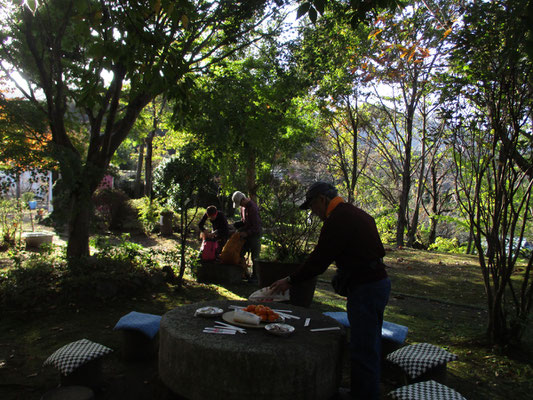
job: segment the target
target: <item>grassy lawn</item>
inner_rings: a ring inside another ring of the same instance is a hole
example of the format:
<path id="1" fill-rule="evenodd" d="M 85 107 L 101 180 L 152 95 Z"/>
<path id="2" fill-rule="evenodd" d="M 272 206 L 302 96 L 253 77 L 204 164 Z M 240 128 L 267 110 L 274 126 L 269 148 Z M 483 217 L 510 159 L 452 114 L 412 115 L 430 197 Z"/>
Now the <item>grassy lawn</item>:
<path id="1" fill-rule="evenodd" d="M 527 399 L 533 391 L 533 342 L 530 330 L 521 349 L 503 354 L 485 345 L 484 334 L 487 319 L 484 290 L 476 257 L 433 253 L 423 251 L 390 249 L 385 258 L 394 289 L 384 319 L 409 327 L 407 343 L 427 342 L 441 346 L 458 355 L 460 360 L 448 364 L 448 384 L 468 399 Z M 158 379 L 156 362 L 126 363 L 120 357 L 121 336 L 111 329 L 121 316 L 133 310 L 161 315 L 179 305 L 208 300 L 223 299 L 245 299 L 258 288 L 246 283 L 223 286 L 199 284 L 190 276 L 186 276 L 185 284 L 180 290 L 170 284 L 157 292 L 126 298 L 118 298 L 104 303 L 59 305 L 45 302 L 29 310 L 1 309 L 0 340 L 0 400 L 26 399 L 39 399 L 47 391 L 57 386 L 59 379 L 55 369 L 42 366 L 43 361 L 56 349 L 69 342 L 84 338 L 103 344 L 117 350 L 105 358 L 104 365 L 105 384 L 97 399 L 173 399 Z M 319 280 L 312 307 L 325 311 L 345 310 L 345 300 L 332 292 L 329 282 L 334 271 L 331 267 Z M 384 376 L 384 390 L 392 390 L 392 382 Z M 160 238 L 152 237 L 149 245 L 156 245 Z M 347 384 L 347 372 L 343 384 Z"/>

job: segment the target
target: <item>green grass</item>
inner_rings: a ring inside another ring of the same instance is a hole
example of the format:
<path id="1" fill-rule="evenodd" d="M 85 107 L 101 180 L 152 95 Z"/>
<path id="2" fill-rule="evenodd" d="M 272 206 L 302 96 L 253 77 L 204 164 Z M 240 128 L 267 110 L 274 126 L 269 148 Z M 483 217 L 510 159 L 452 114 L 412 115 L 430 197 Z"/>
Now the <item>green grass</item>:
<path id="1" fill-rule="evenodd" d="M 448 364 L 448 384 L 468 399 L 515 399 L 528 398 L 533 391 L 532 335 L 527 333 L 522 348 L 501 352 L 491 348 L 484 340 L 487 319 L 485 295 L 477 258 L 471 256 L 443 254 L 405 249 L 388 251 L 386 259 L 393 289 L 385 314 L 385 320 L 408 326 L 407 343 L 428 342 L 445 348 L 459 356 L 459 360 Z M 227 298 L 240 299 L 248 297 L 256 288 L 246 283 L 222 286 L 198 284 L 187 274 L 185 284 L 180 290 L 170 285 L 158 292 L 103 303 L 58 305 L 46 302 L 29 311 L 2 309 L 0 329 L 0 398 L 4 400 L 25 399 L 39 399 L 44 393 L 58 384 L 58 374 L 50 367 L 42 367 L 43 361 L 57 348 L 69 342 L 83 338 L 95 341 L 119 350 L 121 337 L 111 329 L 121 316 L 133 310 L 161 315 L 177 306 L 194 302 Z M 97 398 L 116 399 L 169 399 L 168 394 L 157 378 L 157 367 L 156 363 L 134 364 L 123 363 L 117 350 L 106 358 L 104 374 L 107 378 L 105 389 Z M 329 282 L 335 270 L 331 267 L 319 280 L 312 307 L 325 311 L 345 310 L 345 300 L 332 292 Z M 384 390 L 392 389 L 392 382 L 384 380 Z"/>

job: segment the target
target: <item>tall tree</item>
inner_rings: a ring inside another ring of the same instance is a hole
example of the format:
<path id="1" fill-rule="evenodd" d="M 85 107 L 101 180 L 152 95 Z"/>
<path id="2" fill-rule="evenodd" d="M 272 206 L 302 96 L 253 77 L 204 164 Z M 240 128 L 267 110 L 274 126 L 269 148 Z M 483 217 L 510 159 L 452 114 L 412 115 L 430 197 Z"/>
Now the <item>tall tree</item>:
<path id="1" fill-rule="evenodd" d="M 17 83 L 20 90 L 40 111 L 49 124 L 56 157 L 59 162 L 63 178 L 68 182 L 72 207 L 69 223 L 68 257 L 74 258 L 89 254 L 88 232 L 91 209 L 90 199 L 117 148 L 127 136 L 140 112 L 152 99 L 165 92 L 182 100 L 192 81 L 190 74 L 217 63 L 236 51 L 249 45 L 264 16 L 266 0 L 239 2 L 229 1 L 213 2 L 201 0 L 191 1 L 153 1 L 147 0 L 125 1 L 109 1 L 51 0 L 31 3 L 36 7 L 13 6 L 14 2 L 3 0 L 4 9 L 12 8 L 9 20 L 2 27 L 0 57 L 23 75 L 28 85 L 27 89 Z M 87 123 L 86 147 L 79 149 L 73 142 L 69 118 L 77 120 L 84 119 Z M 5 63 L 1 63 L 5 73 L 12 76 Z M 102 77 L 105 72 L 110 73 L 110 83 Z"/>
<path id="2" fill-rule="evenodd" d="M 312 137 L 306 108 L 298 97 L 305 92 L 305 83 L 300 80 L 289 60 L 281 57 L 280 47 L 272 43 L 263 45 L 256 54 L 248 55 L 240 59 L 228 60 L 205 76 L 197 89 L 194 99 L 196 104 L 194 110 L 189 113 L 185 125 L 187 130 L 197 136 L 202 142 L 206 157 L 211 158 L 222 181 L 222 186 L 230 191 L 240 188 L 253 198 L 257 195 L 260 182 L 271 174 L 273 166 L 286 161 Z"/>
<path id="3" fill-rule="evenodd" d="M 156 195 L 179 214 L 180 267 L 177 284 L 181 285 L 186 266 L 186 246 L 190 231 L 191 225 L 198 211 L 199 206 L 198 199 L 200 194 L 209 190 L 209 182 L 212 174 L 207 167 L 205 161 L 198 157 L 196 159 L 191 145 L 181 148 L 178 154 L 164 160 L 154 171 L 154 191 Z M 189 210 L 193 210 L 193 216 L 189 215 Z"/>
<path id="4" fill-rule="evenodd" d="M 374 51 L 370 56 L 367 63 L 363 64 L 368 80 L 378 77 L 380 85 L 388 85 L 393 91 L 393 95 L 386 99 L 378 94 L 379 86 L 375 86 L 380 107 L 389 119 L 392 137 L 386 139 L 395 146 L 395 155 L 400 158 L 391 164 L 399 168 L 398 173 L 400 180 L 398 187 L 398 219 L 396 233 L 396 242 L 398 246 L 404 245 L 404 234 L 409 228 L 409 201 L 412 189 L 413 159 L 413 144 L 423 125 L 416 126 L 417 111 L 422 97 L 428 93 L 430 83 L 437 70 L 441 68 L 443 40 L 449 33 L 447 27 L 436 23 L 435 19 L 422 2 L 416 2 L 411 9 L 405 9 L 401 14 L 381 16 L 371 35 L 374 39 Z"/>
<path id="5" fill-rule="evenodd" d="M 454 114 L 453 123 L 457 132 L 454 148 L 457 162 L 458 198 L 469 219 L 483 275 L 488 304 L 489 318 L 487 330 L 490 341 L 495 344 L 503 345 L 519 341 L 523 334 L 533 305 L 532 255 L 523 271 L 516 268 L 523 237 L 532 224 L 531 196 L 533 189 L 532 91 L 530 78 L 533 71 L 533 63 L 525 50 L 527 26 L 522 16 L 527 4 L 526 0 L 514 1 L 501 0 L 490 2 L 473 2 L 468 4 L 463 23 L 454 38 L 455 44 L 453 56 L 449 96 Z"/>
<path id="6" fill-rule="evenodd" d="M 367 123 L 365 102 L 366 97 L 362 75 L 355 72 L 361 63 L 370 43 L 368 38 L 369 28 L 361 26 L 353 30 L 343 10 L 331 6 L 331 10 L 325 13 L 315 26 L 308 26 L 303 31 L 303 45 L 297 56 L 301 67 L 314 86 L 314 92 L 320 115 L 320 132 L 323 138 L 315 144 L 314 149 L 322 157 L 317 157 L 318 162 L 324 161 L 333 178 L 342 188 L 341 192 L 349 202 L 353 202 L 358 178 L 365 164 L 365 154 L 369 153 L 361 146 L 361 135 L 365 135 L 365 127 Z"/>

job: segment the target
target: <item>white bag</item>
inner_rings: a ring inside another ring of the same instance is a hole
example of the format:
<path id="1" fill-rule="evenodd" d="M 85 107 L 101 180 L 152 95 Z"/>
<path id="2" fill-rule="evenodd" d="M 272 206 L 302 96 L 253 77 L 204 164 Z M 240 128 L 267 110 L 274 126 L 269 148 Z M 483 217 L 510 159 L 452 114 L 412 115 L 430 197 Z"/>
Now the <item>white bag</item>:
<path id="1" fill-rule="evenodd" d="M 269 287 L 265 287 L 254 292 L 249 296 L 248 300 L 256 302 L 273 302 L 286 301 L 290 300 L 289 290 L 282 293 L 273 294 L 271 289 Z"/>

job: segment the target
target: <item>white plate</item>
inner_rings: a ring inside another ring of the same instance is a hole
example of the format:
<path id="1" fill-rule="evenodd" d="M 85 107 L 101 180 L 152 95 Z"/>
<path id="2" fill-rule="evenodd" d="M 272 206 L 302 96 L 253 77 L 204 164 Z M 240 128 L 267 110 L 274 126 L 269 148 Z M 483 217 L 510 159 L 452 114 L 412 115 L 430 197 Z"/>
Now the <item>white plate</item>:
<path id="1" fill-rule="evenodd" d="M 294 332 L 295 330 L 294 326 L 282 323 L 273 323 L 265 325 L 265 328 L 268 332 L 274 335 L 279 336 L 288 336 Z"/>
<path id="2" fill-rule="evenodd" d="M 209 317 L 215 317 L 219 316 L 223 314 L 224 310 L 220 308 L 211 306 L 205 306 L 207 307 L 203 307 L 196 310 L 194 315 L 196 316 Z"/>
<path id="3" fill-rule="evenodd" d="M 235 325 L 248 328 L 264 328 L 266 323 L 267 324 L 272 323 L 272 322 L 265 321 L 261 321 L 259 325 L 256 325 L 244 323 L 237 321 L 234 320 L 234 311 L 229 311 L 223 314 L 222 313 L 222 318 L 224 321 L 229 323 Z M 281 317 L 277 320 L 280 322 L 284 322 L 284 318 L 280 316 Z"/>

